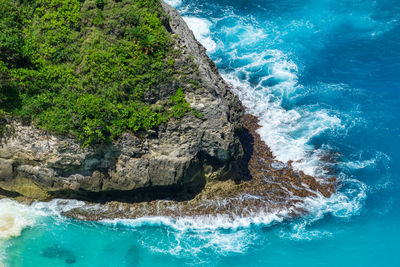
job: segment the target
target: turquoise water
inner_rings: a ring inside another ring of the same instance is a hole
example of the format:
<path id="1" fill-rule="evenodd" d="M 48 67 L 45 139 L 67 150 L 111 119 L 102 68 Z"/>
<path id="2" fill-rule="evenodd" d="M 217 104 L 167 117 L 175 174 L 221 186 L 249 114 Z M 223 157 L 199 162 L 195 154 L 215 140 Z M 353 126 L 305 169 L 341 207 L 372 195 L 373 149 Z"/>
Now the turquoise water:
<path id="1" fill-rule="evenodd" d="M 89 223 L 66 219 L 59 215 L 59 211 L 81 203 L 77 202 L 61 203 L 57 201 L 45 204 L 39 203 L 27 208 L 5 200 L 0 201 L 0 214 L 7 212 L 21 221 L 8 236 L 1 236 L 0 259 L 7 266 L 273 266 L 400 266 L 400 210 L 400 125 L 399 121 L 400 107 L 400 1 L 312 0 L 308 1 L 238 0 L 216 0 L 211 2 L 182 0 L 169 0 L 182 14 L 196 36 L 208 50 L 208 54 L 217 64 L 222 75 L 228 81 L 251 113 L 260 117 L 262 128 L 258 131 L 279 160 L 296 160 L 295 167 L 313 175 L 324 175 L 323 165 L 334 168 L 341 181 L 338 194 L 329 199 L 308 199 L 307 203 L 310 216 L 292 221 L 281 221 L 272 215 L 256 218 L 237 218 L 233 221 L 225 218 L 203 218 L 172 221 L 165 218 Z M 336 153 L 337 163 L 320 162 L 320 156 L 327 152 Z"/>

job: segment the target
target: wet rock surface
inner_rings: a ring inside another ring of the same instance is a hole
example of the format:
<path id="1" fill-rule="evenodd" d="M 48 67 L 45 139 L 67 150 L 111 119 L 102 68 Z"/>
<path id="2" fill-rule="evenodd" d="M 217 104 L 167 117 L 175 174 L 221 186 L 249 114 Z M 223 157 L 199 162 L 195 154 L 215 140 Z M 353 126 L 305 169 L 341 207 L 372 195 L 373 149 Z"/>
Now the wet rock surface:
<path id="1" fill-rule="evenodd" d="M 241 139 L 243 143 L 250 177 L 246 180 L 238 181 L 231 180 L 221 181 L 214 181 L 207 183 L 202 191 L 192 199 L 183 201 L 165 200 L 157 200 L 146 202 L 130 203 L 108 202 L 101 205 L 94 203 L 87 203 L 84 208 L 75 208 L 63 214 L 67 216 L 85 220 L 96 220 L 120 218 L 137 218 L 147 216 L 167 216 L 175 218 L 186 217 L 225 215 L 229 217 L 249 217 L 259 214 L 275 213 L 288 211 L 288 217 L 299 216 L 305 212 L 300 204 L 308 197 L 328 197 L 335 192 L 336 178 L 315 178 L 294 170 L 290 163 L 285 164 L 276 160 L 269 149 L 261 139 L 256 131 L 259 127 L 257 118 L 250 115 L 245 115 L 245 130 L 242 134 Z"/>
<path id="2" fill-rule="evenodd" d="M 0 143 L 0 194 L 28 202 L 34 199 L 45 200 L 53 198 L 72 198 L 88 201 L 84 207 L 70 210 L 63 215 L 84 220 L 95 220 L 119 218 L 136 218 L 146 216 L 192 217 L 214 215 L 249 217 L 262 213 L 289 212 L 292 217 L 304 213 L 301 205 L 306 198 L 328 197 L 335 192 L 336 178 L 315 178 L 293 169 L 291 162 L 285 163 L 276 160 L 269 149 L 257 133 L 258 118 L 245 114 L 242 104 L 219 74 L 215 64 L 207 57 L 205 49 L 198 42 L 177 11 L 168 5 L 163 5 L 170 18 L 166 28 L 175 36 L 177 48 L 185 55 L 179 64 L 187 64 L 184 58 L 192 57 L 199 70 L 185 74 L 199 80 L 201 87 L 186 87 L 186 98 L 196 110 L 203 114 L 202 118 L 190 115 L 178 121 L 171 121 L 157 130 L 136 135 L 125 133 L 114 143 L 84 149 L 73 137 L 50 134 L 31 125 L 25 125 L 19 122 L 11 122 Z"/>

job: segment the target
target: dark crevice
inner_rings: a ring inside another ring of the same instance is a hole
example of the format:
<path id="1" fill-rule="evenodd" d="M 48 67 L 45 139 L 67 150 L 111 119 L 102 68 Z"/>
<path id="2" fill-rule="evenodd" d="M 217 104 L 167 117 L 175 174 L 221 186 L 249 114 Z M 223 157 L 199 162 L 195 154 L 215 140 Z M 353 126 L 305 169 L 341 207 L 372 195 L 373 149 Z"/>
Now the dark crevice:
<path id="1" fill-rule="evenodd" d="M 10 191 L 0 188 L 0 195 L 3 196 L 11 198 L 13 198 L 21 196 L 22 195 L 18 193 L 13 191 Z"/>
<path id="2" fill-rule="evenodd" d="M 238 134 L 244 153 L 243 157 L 239 161 L 237 165 L 237 168 L 240 172 L 240 176 L 242 180 L 247 181 L 252 179 L 252 177 L 251 173 L 249 169 L 249 162 L 254 152 L 254 136 L 250 133 L 248 129 L 245 128 Z"/>
<path id="3" fill-rule="evenodd" d="M 104 203 L 112 201 L 115 201 L 127 203 L 131 203 L 148 202 L 156 200 L 164 200 L 185 201 L 190 200 L 197 196 L 203 189 L 206 183 L 206 179 L 202 179 L 190 184 L 167 186 L 154 186 L 150 188 L 142 188 L 131 190 L 113 190 L 98 192 L 94 192 L 82 190 L 75 191 L 73 190 L 61 190 L 49 192 L 53 198 L 60 198 L 75 199 L 99 203 Z"/>

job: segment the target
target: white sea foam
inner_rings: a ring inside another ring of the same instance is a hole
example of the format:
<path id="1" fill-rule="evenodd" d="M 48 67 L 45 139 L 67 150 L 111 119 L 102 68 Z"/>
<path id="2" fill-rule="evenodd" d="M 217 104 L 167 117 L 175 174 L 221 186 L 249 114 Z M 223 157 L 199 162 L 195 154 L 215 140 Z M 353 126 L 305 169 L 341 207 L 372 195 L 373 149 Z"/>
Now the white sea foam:
<path id="1" fill-rule="evenodd" d="M 282 28 L 267 21 L 267 25 L 258 25 L 254 19 L 236 15 L 233 10 L 228 10 L 223 17 L 208 19 L 190 16 L 184 16 L 185 20 L 194 33 L 197 39 L 206 47 L 211 48 L 208 54 L 213 54 L 219 51 L 229 55 L 230 66 L 227 70 L 221 69 L 222 75 L 226 81 L 232 85 L 234 91 L 242 101 L 248 112 L 259 118 L 261 127 L 258 131 L 262 139 L 269 147 L 278 160 L 285 162 L 293 161 L 292 166 L 310 175 L 321 176 L 327 174 L 320 159 L 330 147 L 326 144 L 316 150 L 312 143 L 313 139 L 328 132 L 334 135 L 340 132 L 344 134 L 352 126 L 353 118 L 349 118 L 335 110 L 317 105 L 292 106 L 291 103 L 307 92 L 308 88 L 304 88 L 298 82 L 299 68 L 292 56 L 277 49 L 268 49 L 268 45 L 275 46 L 285 34 L 278 31 Z M 211 38 L 210 29 L 214 22 L 224 26 L 216 29 L 227 43 Z M 297 31 L 304 28 L 312 28 L 312 24 L 308 23 L 293 23 Z M 257 45 L 262 42 L 266 49 L 261 51 Z M 255 49 L 248 49 L 249 45 Z M 219 47 L 214 47 L 217 42 Z M 235 40 L 231 44 L 230 39 Z"/>
<path id="2" fill-rule="evenodd" d="M 212 231 L 225 229 L 234 230 L 249 228 L 255 225 L 269 225 L 276 222 L 281 222 L 288 217 L 288 211 L 281 211 L 274 213 L 255 213 L 245 217 L 222 215 L 213 215 L 175 218 L 163 217 L 144 217 L 136 219 L 121 219 L 103 220 L 100 222 L 107 224 L 116 226 L 121 225 L 132 227 L 151 226 L 160 226 L 162 225 L 170 227 L 181 232 L 186 232 L 195 230 L 198 231 Z"/>
<path id="3" fill-rule="evenodd" d="M 35 225 L 36 221 L 43 213 L 39 211 L 35 211 L 30 207 L 8 199 L 1 199 L 0 202 L 0 266 L 4 266 L 3 262 L 5 258 L 5 254 L 6 244 L 7 240 L 14 237 L 20 236 L 23 230 L 29 227 L 33 227 Z"/>
<path id="4" fill-rule="evenodd" d="M 290 224 L 290 230 L 286 229 L 282 229 L 280 232 L 280 237 L 295 240 L 309 240 L 332 237 L 332 233 L 325 230 L 312 230 L 313 224 L 321 219 L 328 214 L 344 219 L 348 219 L 352 216 L 359 214 L 361 210 L 363 201 L 367 198 L 367 186 L 363 183 L 357 180 L 346 180 L 343 186 L 346 188 L 328 198 L 325 197 L 320 194 L 316 197 L 310 197 L 303 199 L 305 201 L 297 203 L 297 207 L 307 211 L 307 215 L 305 217 L 295 221 Z"/>
<path id="5" fill-rule="evenodd" d="M 147 247 L 152 251 L 158 253 L 177 255 L 196 255 L 206 249 L 211 249 L 221 254 L 236 253 L 243 253 L 256 237 L 251 231 L 251 227 L 270 225 L 277 222 L 281 222 L 288 217 L 288 211 L 278 211 L 274 213 L 257 213 L 251 214 L 247 217 L 216 215 L 174 218 L 166 217 L 144 217 L 136 219 L 116 219 L 99 221 L 104 225 L 110 227 L 118 227 L 122 226 L 132 228 L 152 227 L 158 231 L 165 230 L 169 240 L 161 240 L 163 246 L 155 244 L 154 240 L 144 240 L 143 246 Z M 0 233 L 7 238 L 14 237 L 20 235 L 23 229 L 34 226 L 37 220 L 41 216 L 51 216 L 61 223 L 68 223 L 68 219 L 62 216 L 62 213 L 76 208 L 85 209 L 95 212 L 104 209 L 104 206 L 98 205 L 88 205 L 81 201 L 71 200 L 56 199 L 49 202 L 35 202 L 29 206 L 23 205 L 10 200 L 0 200 L 0 232 L 7 225 L 6 231 Z M 4 253 L 1 249 L 1 241 L 0 244 L 0 263 Z M 193 249 L 193 244 L 199 244 L 199 247 Z M 165 234 L 157 235 L 160 238 L 164 238 Z"/>
<path id="6" fill-rule="evenodd" d="M 159 231 L 167 231 L 157 236 L 168 236 L 167 240 L 164 238 L 155 243 L 153 235 L 150 240 L 142 240 L 142 245 L 155 253 L 165 254 L 179 256 L 196 256 L 205 250 L 213 250 L 219 254 L 244 253 L 257 237 L 252 228 L 269 225 L 283 220 L 288 217 L 288 211 L 283 212 L 269 213 L 259 213 L 251 215 L 247 217 L 216 215 L 205 216 L 185 217 L 175 219 L 166 217 L 147 217 L 135 219 L 123 219 L 103 220 L 102 223 L 116 227 L 121 226 L 137 228 L 146 227 L 153 227 Z"/>
<path id="7" fill-rule="evenodd" d="M 310 106 L 294 109 L 286 109 L 282 107 L 283 102 L 294 96 L 298 88 L 296 71 L 298 70 L 294 63 L 285 59 L 281 52 L 274 50 L 269 50 L 260 55 L 247 55 L 256 59 L 250 64 L 242 67 L 231 73 L 224 73 L 223 76 L 233 87 L 236 94 L 240 97 L 248 112 L 260 118 L 261 127 L 258 132 L 263 140 L 271 149 L 277 159 L 284 162 L 293 161 L 293 167 L 302 170 L 306 173 L 312 175 L 321 175 L 322 170 L 319 159 L 324 150 L 317 150 L 309 143 L 311 139 L 327 131 L 336 131 L 344 128 L 341 119 L 330 111 L 325 109 Z M 246 79 L 240 79 L 240 73 L 248 73 L 248 69 L 258 65 L 270 65 L 269 72 L 270 74 L 262 78 L 258 85 L 253 85 Z M 262 82 L 273 78 L 278 84 L 271 86 L 261 86 Z"/>
<path id="8" fill-rule="evenodd" d="M 239 254 L 245 253 L 251 244 L 253 244 L 258 237 L 249 229 L 243 229 L 229 232 L 213 231 L 197 231 L 189 233 L 187 232 L 172 231 L 168 232 L 168 240 L 161 240 L 154 245 L 154 240 L 144 240 L 142 245 L 155 253 L 178 256 L 187 256 L 194 257 L 198 260 L 202 260 L 201 253 L 207 250 L 211 250 L 220 255 L 226 255 L 234 253 Z"/>
<path id="9" fill-rule="evenodd" d="M 167 226 L 181 232 L 186 232 L 195 230 L 202 231 L 227 230 L 235 230 L 249 228 L 255 225 L 269 225 L 276 222 L 281 222 L 288 217 L 289 210 L 284 211 L 281 210 L 269 213 L 263 212 L 255 212 L 245 217 L 224 215 L 206 215 L 190 217 L 183 217 L 175 218 L 160 216 L 155 216 L 143 217 L 135 219 L 108 219 L 102 220 L 99 222 L 107 225 L 120 226 L 118 225 L 136 228 L 144 226 Z M 21 231 L 25 228 L 34 225 L 37 218 L 44 216 L 50 216 L 64 220 L 66 219 L 61 213 L 76 209 L 86 209 L 91 212 L 102 211 L 107 207 L 100 205 L 88 205 L 82 201 L 61 199 L 57 199 L 47 202 L 35 202 L 29 206 L 18 203 L 14 201 L 5 199 L 0 201 L 0 223 L 3 218 L 5 222 L 14 222 L 6 225 L 8 225 L 6 233 L 1 235 L 7 238 L 20 235 Z M 8 220 L 8 218 L 21 218 L 21 220 Z M 0 230 L 4 229 L 1 226 Z"/>
<path id="10" fill-rule="evenodd" d="M 164 0 L 164 2 L 174 7 L 177 7 L 181 5 L 182 3 L 182 1 L 180 0 Z"/>
<path id="11" fill-rule="evenodd" d="M 286 162 L 290 160 L 294 161 L 293 166 L 311 175 L 320 175 L 321 171 L 319 157 L 323 151 L 319 151 L 309 144 L 311 139 L 328 130 L 334 131 L 344 128 L 340 118 L 328 110 L 317 107 L 309 106 L 291 109 L 283 108 L 284 103 L 295 97 L 303 89 L 297 82 L 298 66 L 284 54 L 278 50 L 268 49 L 260 53 L 253 52 L 239 55 L 236 49 L 229 53 L 231 58 L 243 62 L 249 62 L 238 67 L 232 72 L 222 74 L 225 80 L 231 84 L 235 93 L 239 96 L 249 113 L 259 117 L 261 127 L 258 131 L 261 137 L 271 149 L 277 159 Z M 251 77 L 255 73 L 261 77 L 255 82 L 251 82 Z"/>
<path id="12" fill-rule="evenodd" d="M 0 202 L 0 267 L 4 265 L 3 263 L 6 257 L 5 250 L 9 239 L 20 236 L 23 230 L 30 227 L 34 227 L 42 217 L 49 216 L 58 217 L 61 222 L 66 222 L 66 218 L 62 217 L 62 212 L 70 210 L 74 208 L 81 208 L 85 206 L 85 203 L 81 201 L 56 199 L 49 202 L 34 202 L 33 204 L 29 205 L 22 204 L 10 199 L 1 199 Z"/>
<path id="13" fill-rule="evenodd" d="M 330 213 L 337 217 L 346 218 L 360 213 L 362 207 L 362 203 L 366 198 L 367 186 L 363 183 L 357 180 L 353 179 L 348 179 L 342 182 L 342 190 L 336 194 L 333 194 L 330 198 L 326 198 L 320 195 L 319 197 L 315 198 L 306 198 L 304 202 L 299 205 L 308 210 L 313 216 L 314 221 L 319 219 L 323 217 L 325 213 Z"/>
<path id="14" fill-rule="evenodd" d="M 211 37 L 210 27 L 212 26 L 212 22 L 206 19 L 202 18 L 195 17 L 189 16 L 183 16 L 183 18 L 186 23 L 192 31 L 194 34 L 196 38 L 208 51 L 209 52 L 213 52 L 216 48 L 217 46 L 215 42 Z"/>
<path id="15" fill-rule="evenodd" d="M 341 163 L 342 167 L 345 167 L 351 169 L 363 169 L 367 167 L 374 166 L 376 167 L 379 164 L 384 165 L 382 166 L 388 167 L 388 163 L 390 162 L 390 157 L 384 153 L 379 151 L 376 151 L 374 156 L 369 159 L 361 159 L 362 157 L 362 152 L 364 151 L 360 151 L 353 157 L 360 158 L 356 160 L 351 160 Z"/>
<path id="16" fill-rule="evenodd" d="M 56 217 L 63 218 L 63 217 L 62 213 L 77 208 L 85 208 L 86 206 L 85 202 L 76 200 L 56 199 L 54 199 L 48 202 L 43 202 L 37 201 L 32 204 L 30 208 L 35 211 L 37 212 L 41 212 L 43 215 Z M 102 207 L 99 205 L 96 206 L 100 209 Z"/>
<path id="17" fill-rule="evenodd" d="M 332 234 L 327 231 L 317 231 L 308 229 L 315 222 L 321 219 L 327 214 L 332 214 L 333 216 L 345 219 L 358 214 L 366 197 L 366 185 L 356 180 L 348 180 L 343 183 L 344 189 L 328 198 L 323 196 L 317 192 L 317 197 L 298 198 L 303 201 L 297 204 L 295 209 L 277 211 L 268 213 L 264 212 L 255 212 L 246 216 L 228 215 L 213 215 L 175 218 L 165 217 L 144 217 L 136 219 L 122 219 L 102 220 L 101 223 L 116 227 L 122 226 L 135 228 L 148 227 L 153 227 L 157 229 L 162 226 L 172 230 L 176 243 L 172 242 L 167 248 L 162 247 L 151 247 L 156 252 L 180 255 L 178 254 L 187 253 L 190 246 L 184 246 L 181 242 L 188 242 L 187 238 L 192 238 L 196 244 L 205 244 L 222 253 L 235 252 L 242 252 L 252 241 L 246 238 L 242 240 L 247 234 L 255 233 L 252 229 L 261 227 L 270 226 L 290 218 L 290 213 L 297 210 L 302 210 L 306 212 L 304 218 L 291 222 L 291 231 L 281 231 L 281 237 L 292 239 L 304 239 L 308 240 L 328 237 Z M 208 242 L 195 242 L 198 238 Z M 201 247 L 198 252 L 205 247 Z M 192 253 L 196 254 L 193 250 Z"/>
<path id="18" fill-rule="evenodd" d="M 263 140 L 271 149 L 275 157 L 282 162 L 293 161 L 292 166 L 297 169 L 314 176 L 327 176 L 321 157 L 331 149 L 327 144 L 320 146 L 317 150 L 312 144 L 312 140 L 321 135 L 327 133 L 331 135 L 346 135 L 349 128 L 353 127 L 359 119 L 347 114 L 343 114 L 331 109 L 327 106 L 323 107 L 317 104 L 297 106 L 290 105 L 309 91 L 298 83 L 299 68 L 291 56 L 276 49 L 265 49 L 265 51 L 245 49 L 248 45 L 254 44 L 266 38 L 266 34 L 238 18 L 238 23 L 230 28 L 222 29 L 223 33 L 237 37 L 239 43 L 222 45 L 218 49 L 224 53 L 228 53 L 234 67 L 226 71 L 221 70 L 223 78 L 232 85 L 234 91 L 242 101 L 248 112 L 259 118 L 261 127 L 258 132 Z M 291 223 L 293 229 L 285 234 L 288 238 L 297 239 L 311 239 L 331 236 L 329 232 L 314 231 L 309 229 L 314 222 L 321 219 L 327 214 L 342 218 L 347 218 L 359 213 L 366 195 L 367 187 L 358 180 L 348 178 L 344 174 L 340 174 L 341 186 L 338 192 L 329 198 L 325 198 L 317 192 L 318 197 L 306 199 L 297 207 L 307 211 L 308 216 L 304 219 Z M 375 162 L 367 161 L 349 163 L 348 168 L 362 168 Z M 334 89 L 339 90 L 344 85 L 337 85 Z"/>
<path id="19" fill-rule="evenodd" d="M 5 240 L 10 238 L 15 237 L 20 235 L 23 229 L 34 226 L 36 218 L 39 216 L 39 213 L 33 212 L 30 207 L 11 200 L 6 199 L 2 199 L 0 202 L 0 240 Z"/>

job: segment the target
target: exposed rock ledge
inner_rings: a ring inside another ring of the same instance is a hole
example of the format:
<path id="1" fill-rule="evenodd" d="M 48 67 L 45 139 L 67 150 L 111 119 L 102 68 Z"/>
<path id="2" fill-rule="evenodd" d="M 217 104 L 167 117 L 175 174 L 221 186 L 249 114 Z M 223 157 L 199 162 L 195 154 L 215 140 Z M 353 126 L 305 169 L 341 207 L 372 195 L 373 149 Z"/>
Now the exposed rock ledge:
<path id="1" fill-rule="evenodd" d="M 214 63 L 206 56 L 205 50 L 197 41 L 177 11 L 168 5 L 163 5 L 171 19 L 167 28 L 178 37 L 177 41 L 187 55 L 192 55 L 199 68 L 202 90 L 186 90 L 187 100 L 205 116 L 201 119 L 189 116 L 179 121 L 170 122 L 156 132 L 140 136 L 125 134 L 113 144 L 84 149 L 74 139 L 63 136 L 51 135 L 37 128 L 16 122 L 11 123 L 0 147 L 0 195 L 11 197 L 24 201 L 31 199 L 48 199 L 54 197 L 78 198 L 90 201 L 83 207 L 68 211 L 65 215 L 79 219 L 92 220 L 111 218 L 135 218 L 143 216 L 169 216 L 173 217 L 211 215 L 218 214 L 245 217 L 256 213 L 285 212 L 290 211 L 289 217 L 303 214 L 302 203 L 306 197 L 328 197 L 335 192 L 336 179 L 318 179 L 293 170 L 290 163 L 285 164 L 276 160 L 256 132 L 258 125 L 257 118 L 245 114 L 238 98 L 231 93 L 228 86 L 219 75 Z"/>
<path id="2" fill-rule="evenodd" d="M 85 149 L 71 137 L 49 134 L 42 130 L 30 125 L 24 125 L 18 122 L 11 122 L 6 133 L 1 142 L 0 153 L 0 188 L 30 197 L 42 199 L 54 197 L 67 197 L 86 198 L 90 193 L 103 192 L 92 197 L 97 198 L 105 195 L 118 196 L 123 192 L 129 192 L 126 198 L 136 198 L 144 188 L 175 188 L 193 188 L 193 195 L 204 186 L 207 180 L 233 178 L 241 175 L 237 166 L 243 155 L 243 151 L 238 135 L 243 126 L 243 108 L 237 97 L 231 93 L 228 86 L 220 76 L 214 63 L 207 57 L 205 49 L 196 40 L 193 34 L 175 9 L 165 4 L 164 7 L 170 17 L 170 21 L 166 22 L 166 28 L 174 35 L 184 55 L 191 56 L 198 67 L 201 89 L 186 89 L 186 97 L 193 107 L 204 115 L 201 119 L 190 115 L 179 121 L 170 121 L 156 132 L 146 133 L 141 136 L 126 133 L 112 144 Z"/>
<path id="3" fill-rule="evenodd" d="M 250 115 L 245 115 L 244 124 L 247 134 L 242 134 L 246 159 L 252 179 L 238 183 L 231 180 L 221 181 L 212 181 L 206 184 L 203 190 L 192 199 L 180 201 L 170 199 L 166 196 L 161 200 L 154 200 L 148 199 L 148 201 L 126 203 L 114 201 L 106 202 L 101 205 L 88 202 L 80 207 L 71 209 L 63 213 L 66 216 L 84 220 L 96 220 L 120 218 L 134 219 L 145 216 L 166 216 L 177 219 L 189 217 L 193 218 L 204 216 L 224 216 L 230 219 L 241 218 L 252 218 L 272 214 L 288 219 L 302 215 L 308 212 L 308 207 L 303 204 L 307 198 L 330 197 L 335 191 L 336 178 L 330 178 L 326 179 L 322 178 L 318 179 L 293 170 L 290 163 L 285 164 L 276 160 L 269 149 L 256 132 L 259 127 L 257 118 Z"/>

